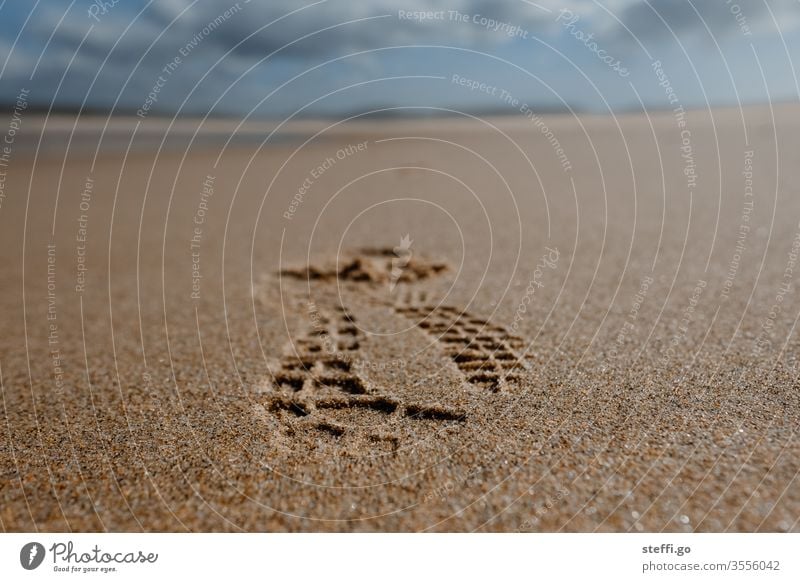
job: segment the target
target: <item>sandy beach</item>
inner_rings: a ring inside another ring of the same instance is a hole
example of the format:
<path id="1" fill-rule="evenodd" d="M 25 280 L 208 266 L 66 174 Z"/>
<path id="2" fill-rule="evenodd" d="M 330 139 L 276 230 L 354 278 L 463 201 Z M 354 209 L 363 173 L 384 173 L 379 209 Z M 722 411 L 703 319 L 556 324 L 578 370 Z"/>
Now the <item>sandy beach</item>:
<path id="1" fill-rule="evenodd" d="M 0 210 L 0 370 L 2 377 L 0 525 L 4 531 L 800 531 L 798 340 L 800 261 L 800 107 L 772 106 L 609 116 L 461 117 L 248 125 L 182 120 L 178 140 L 168 121 L 137 126 L 134 120 L 89 120 L 25 118 L 4 177 Z"/>

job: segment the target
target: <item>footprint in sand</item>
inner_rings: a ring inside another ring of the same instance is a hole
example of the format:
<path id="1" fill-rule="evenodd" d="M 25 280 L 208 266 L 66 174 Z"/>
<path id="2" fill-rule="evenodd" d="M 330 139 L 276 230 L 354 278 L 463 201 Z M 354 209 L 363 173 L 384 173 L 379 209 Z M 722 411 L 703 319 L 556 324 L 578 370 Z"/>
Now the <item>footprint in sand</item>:
<path id="1" fill-rule="evenodd" d="M 443 305 L 432 305 L 427 302 L 427 293 L 410 291 L 401 302 L 392 305 L 395 312 L 417 322 L 418 327 L 437 340 L 442 346 L 444 353 L 450 358 L 465 377 L 468 383 L 497 393 L 518 383 L 531 368 L 523 356 L 524 340 L 513 334 L 507 329 L 455 307 Z"/>
<path id="2" fill-rule="evenodd" d="M 280 272 L 280 276 L 303 280 L 320 281 L 346 281 L 366 283 L 374 285 L 388 283 L 392 286 L 404 283 L 412 283 L 431 278 L 445 271 L 448 266 L 443 262 L 434 262 L 412 257 L 399 258 L 393 248 L 367 248 L 331 266 L 319 266 L 309 265 L 305 267 L 285 269 Z"/>
<path id="3" fill-rule="evenodd" d="M 307 439 L 310 446 L 316 447 L 325 442 L 354 451 L 361 450 L 395 451 L 402 445 L 403 435 L 416 432 L 402 430 L 406 423 L 433 423 L 438 427 L 464 422 L 465 414 L 452 408 L 403 402 L 372 386 L 354 370 L 354 362 L 358 362 L 364 335 L 355 324 L 355 316 L 342 306 L 329 311 L 312 304 L 310 309 L 311 325 L 304 335 L 290 344 L 276 371 L 259 392 L 263 397 L 259 414 L 267 413 L 277 420 L 276 426 L 280 431 L 278 441 Z"/>
<path id="4" fill-rule="evenodd" d="M 285 276 L 307 280 L 328 281 L 347 281 L 365 284 L 366 296 L 386 305 L 396 313 L 416 322 L 419 328 L 437 341 L 446 356 L 450 358 L 465 378 L 466 384 L 495 392 L 510 389 L 521 381 L 530 367 L 524 355 L 525 341 L 505 327 L 497 325 L 457 307 L 435 304 L 429 300 L 427 290 L 415 288 L 418 284 L 447 271 L 446 263 L 398 252 L 398 248 L 366 248 L 331 267 L 308 266 L 298 269 L 287 269 L 280 273 Z M 387 283 L 392 291 L 398 286 L 400 299 L 388 303 L 374 293 Z"/>

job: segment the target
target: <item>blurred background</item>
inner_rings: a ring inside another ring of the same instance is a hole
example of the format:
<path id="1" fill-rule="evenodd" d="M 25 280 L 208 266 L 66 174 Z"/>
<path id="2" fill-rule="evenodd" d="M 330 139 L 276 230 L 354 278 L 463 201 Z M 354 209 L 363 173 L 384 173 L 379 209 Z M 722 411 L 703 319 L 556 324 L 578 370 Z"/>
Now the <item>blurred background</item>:
<path id="1" fill-rule="evenodd" d="M 3 0 L 0 4 L 0 104 L 12 110 L 21 90 L 28 90 L 27 106 L 50 111 L 108 112 L 146 116 L 204 115 L 270 118 L 296 116 L 346 116 L 375 109 L 404 108 L 448 108 L 478 112 L 516 112 L 522 102 L 539 111 L 619 112 L 670 107 L 670 98 L 654 65 L 661 64 L 680 103 L 687 108 L 796 100 L 799 92 L 792 61 L 800 46 L 800 5 L 794 0 L 696 2 L 691 0 L 553 0 L 529 1 L 452 0 L 446 3 L 419 0 L 321 1 L 316 2 L 225 0 Z M 433 109 L 404 109 L 382 114 L 448 113 Z M 455 74 L 477 83 L 454 81 Z"/>

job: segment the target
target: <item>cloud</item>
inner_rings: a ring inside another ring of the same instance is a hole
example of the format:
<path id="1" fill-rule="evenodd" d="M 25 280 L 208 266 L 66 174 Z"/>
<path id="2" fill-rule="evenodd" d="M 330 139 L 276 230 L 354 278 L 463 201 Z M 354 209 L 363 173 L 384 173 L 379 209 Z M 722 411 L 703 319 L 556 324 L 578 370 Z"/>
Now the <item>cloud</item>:
<path id="1" fill-rule="evenodd" d="M 796 0 L 780 0 L 743 2 L 721 0 L 714 2 L 707 2 L 700 0 L 646 0 L 638 2 L 631 2 L 619 12 L 619 16 L 635 37 L 647 41 L 669 37 L 674 34 L 679 37 L 695 34 L 708 38 L 709 32 L 718 40 L 730 34 L 750 31 L 750 37 L 754 30 L 773 33 L 786 32 L 795 28 L 798 24 Z M 779 18 L 780 30 L 776 28 L 770 17 L 770 9 Z"/>
<path id="2" fill-rule="evenodd" d="M 237 46 L 236 52 L 257 58 L 279 50 L 282 56 L 307 58 L 342 54 L 393 45 L 438 43 L 467 45 L 501 43 L 506 40 L 502 34 L 487 34 L 487 30 L 473 24 L 450 20 L 450 12 L 483 16 L 495 20 L 538 29 L 547 21 L 552 20 L 547 13 L 522 2 L 499 3 L 482 0 L 458 0 L 449 2 L 445 11 L 440 4 L 426 0 L 374 0 L 368 3 L 332 0 L 302 5 L 290 0 L 277 0 L 267 3 L 249 3 L 242 9 L 247 11 L 246 17 L 233 20 L 215 35 L 212 42 L 226 48 Z M 182 25 L 190 30 L 213 20 L 225 6 L 223 2 L 190 8 Z M 400 13 L 443 12 L 443 19 L 416 20 L 398 17 Z"/>
<path id="3" fill-rule="evenodd" d="M 250 66 L 274 53 L 268 62 L 246 80 L 248 87 L 272 85 L 296 72 L 341 55 L 398 45 L 446 45 L 489 51 L 504 50 L 516 41 L 507 31 L 516 26 L 530 37 L 540 37 L 564 50 L 583 51 L 555 20 L 561 8 L 580 15 L 582 31 L 593 32 L 608 45 L 634 43 L 634 36 L 647 42 L 674 43 L 672 31 L 681 38 L 708 38 L 701 16 L 717 39 L 725 39 L 742 32 L 742 18 L 753 34 L 776 35 L 769 11 L 774 11 L 783 31 L 797 28 L 800 17 L 796 0 L 772 0 L 757 2 L 682 0 L 604 0 L 602 4 L 589 0 L 450 0 L 445 7 L 433 0 L 308 0 L 303 5 L 294 0 L 195 0 L 157 0 L 146 7 L 146 0 L 127 0 L 114 5 L 95 22 L 88 16 L 86 3 L 67 4 L 53 0 L 43 0 L 12 53 L 4 80 L 27 77 L 47 42 L 51 39 L 35 75 L 42 93 L 53 90 L 74 54 L 75 58 L 62 93 L 80 100 L 104 61 L 93 99 L 99 102 L 122 91 L 127 78 L 131 104 L 140 100 L 141 92 L 152 86 L 164 65 L 200 35 L 160 105 L 167 104 L 167 95 L 192 86 L 219 59 L 225 56 L 209 80 L 219 86 L 233 81 Z M 0 13 L 0 45 L 7 44 L 19 33 L 9 22 L 21 23 L 26 15 L 12 12 L 29 8 L 7 3 Z M 379 74 L 385 57 L 374 53 L 370 57 L 348 60 L 349 65 L 366 76 Z M 401 18 L 399 13 L 435 12 L 436 19 Z M 540 63 L 542 52 L 528 51 Z M 453 17 L 455 12 L 467 16 L 466 21 Z"/>

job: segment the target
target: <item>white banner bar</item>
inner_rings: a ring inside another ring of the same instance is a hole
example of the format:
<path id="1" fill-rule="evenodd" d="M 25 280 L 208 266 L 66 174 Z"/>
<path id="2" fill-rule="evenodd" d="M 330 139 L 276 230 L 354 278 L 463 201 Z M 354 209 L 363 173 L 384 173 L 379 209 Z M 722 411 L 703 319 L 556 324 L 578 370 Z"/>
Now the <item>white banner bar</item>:
<path id="1" fill-rule="evenodd" d="M 170 534 L 0 534 L 0 580 L 123 580 L 161 579 L 184 580 L 190 575 L 208 579 L 251 580 L 397 581 L 420 580 L 721 580 L 800 580 L 800 534 Z"/>

